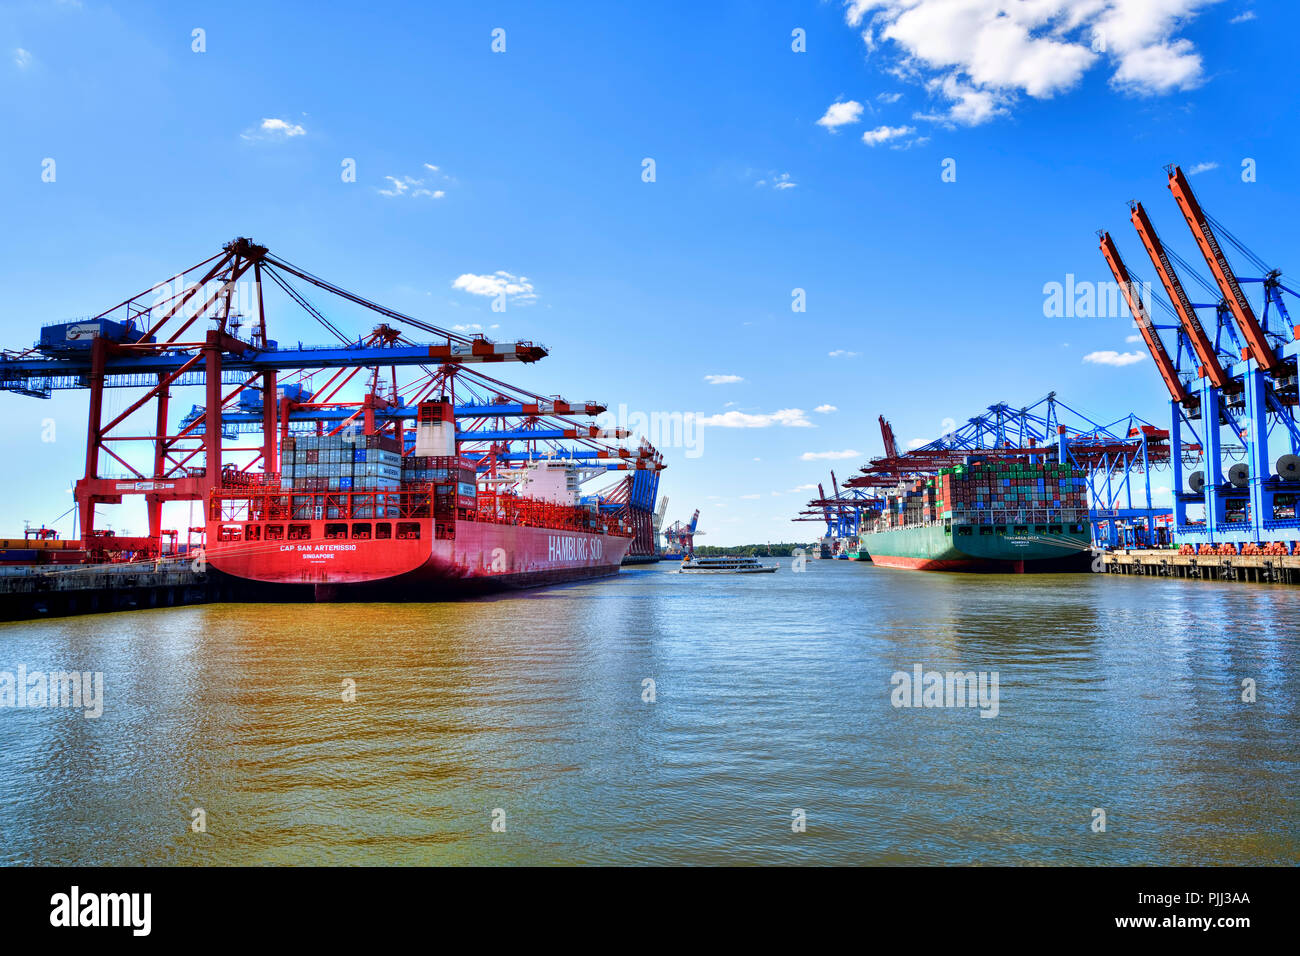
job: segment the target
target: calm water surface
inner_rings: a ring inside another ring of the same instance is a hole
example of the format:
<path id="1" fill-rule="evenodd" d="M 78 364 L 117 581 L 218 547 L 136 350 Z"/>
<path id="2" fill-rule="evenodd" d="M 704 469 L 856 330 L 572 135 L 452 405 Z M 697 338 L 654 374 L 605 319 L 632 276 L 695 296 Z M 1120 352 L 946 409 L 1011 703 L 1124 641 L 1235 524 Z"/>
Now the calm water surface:
<path id="1" fill-rule="evenodd" d="M 605 863 L 1126 864 L 1295 864 L 1300 858 L 1299 589 L 1084 575 L 1001 577 L 922 574 L 826 560 L 792 574 L 787 560 L 777 575 L 689 577 L 665 565 L 625 571 L 615 580 L 451 605 L 221 605 L 0 625 L 0 669 L 103 671 L 106 710 L 97 721 L 70 710 L 0 708 L 0 861 L 11 864 Z M 891 675 L 920 663 L 928 669 L 998 671 L 1001 714 L 985 720 L 974 709 L 901 709 L 891 706 Z M 1258 702 L 1241 702 L 1241 679 L 1257 680 Z M 1093 807 L 1107 811 L 1107 833 L 1090 832 Z M 207 833 L 190 832 L 194 807 L 207 810 Z M 792 809 L 806 810 L 807 832 L 791 832 Z M 343 680 L 356 681 L 356 702 L 341 701 Z M 654 679 L 656 702 L 642 702 L 643 679 Z M 494 809 L 505 811 L 506 832 L 491 831 Z"/>

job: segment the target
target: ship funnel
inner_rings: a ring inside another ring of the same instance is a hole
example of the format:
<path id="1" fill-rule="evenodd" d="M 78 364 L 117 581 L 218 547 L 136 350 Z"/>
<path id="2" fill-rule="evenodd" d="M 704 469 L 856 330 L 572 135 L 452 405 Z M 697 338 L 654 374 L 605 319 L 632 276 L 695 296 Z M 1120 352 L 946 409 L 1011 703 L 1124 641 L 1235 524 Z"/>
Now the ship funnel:
<path id="1" fill-rule="evenodd" d="M 415 455 L 422 457 L 454 457 L 456 453 L 456 436 L 454 415 L 451 404 L 444 400 L 420 403 L 417 410 Z"/>

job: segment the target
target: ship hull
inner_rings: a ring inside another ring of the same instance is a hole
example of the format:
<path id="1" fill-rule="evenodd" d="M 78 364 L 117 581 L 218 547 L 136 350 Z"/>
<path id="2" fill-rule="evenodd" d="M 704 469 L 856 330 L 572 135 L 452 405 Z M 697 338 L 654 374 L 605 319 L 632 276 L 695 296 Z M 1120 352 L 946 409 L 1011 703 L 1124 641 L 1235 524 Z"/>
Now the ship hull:
<path id="1" fill-rule="evenodd" d="M 221 542 L 209 551 L 208 558 L 214 568 L 233 577 L 281 586 L 287 598 L 301 598 L 306 593 L 320 601 L 432 601 L 575 582 L 616 575 L 633 539 L 625 536 L 473 521 L 456 521 L 453 536 L 435 538 L 432 522 L 419 522 L 419 538 L 325 539 L 317 527 L 306 540 Z"/>
<path id="2" fill-rule="evenodd" d="M 1087 570 L 1089 540 L 1086 533 L 1069 531 L 979 534 L 979 527 L 972 528 L 970 535 L 955 535 L 940 523 L 922 526 L 892 529 L 862 536 L 858 557 L 882 567 L 916 570 L 991 573 L 1014 573 Z"/>

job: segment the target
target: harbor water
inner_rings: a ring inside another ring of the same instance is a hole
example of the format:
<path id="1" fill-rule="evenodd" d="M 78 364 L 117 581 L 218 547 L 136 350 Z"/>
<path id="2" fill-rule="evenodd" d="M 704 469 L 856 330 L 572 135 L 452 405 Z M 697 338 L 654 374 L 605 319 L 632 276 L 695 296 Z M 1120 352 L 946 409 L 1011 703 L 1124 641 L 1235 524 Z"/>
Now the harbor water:
<path id="1" fill-rule="evenodd" d="M 22 864 L 1283 864 L 1300 861 L 1300 588 L 1104 575 L 974 576 L 897 571 L 842 561 L 809 561 L 801 574 L 785 558 L 777 575 L 676 575 L 672 563 L 625 569 L 616 579 L 463 602 L 419 605 L 207 605 L 0 625 L 0 672 L 102 672 L 102 716 L 67 707 L 3 706 L 0 719 L 0 862 Z M 976 672 L 997 679 L 995 706 L 901 706 L 900 678 L 920 672 Z"/>

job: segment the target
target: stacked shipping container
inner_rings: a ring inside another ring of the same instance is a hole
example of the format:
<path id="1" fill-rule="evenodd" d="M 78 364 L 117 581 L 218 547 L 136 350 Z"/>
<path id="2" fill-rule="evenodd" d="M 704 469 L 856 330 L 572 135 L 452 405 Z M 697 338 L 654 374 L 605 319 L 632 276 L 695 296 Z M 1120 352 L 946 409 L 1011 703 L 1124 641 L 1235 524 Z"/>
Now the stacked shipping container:
<path id="1" fill-rule="evenodd" d="M 399 491 L 403 475 L 402 458 L 397 439 L 386 436 L 347 436 L 341 435 L 287 437 L 282 443 L 281 460 L 281 476 L 283 485 L 299 490 L 324 491 Z"/>
<path id="2" fill-rule="evenodd" d="M 965 524 L 995 524 L 1039 521 L 1072 523 L 1087 520 L 1088 512 L 1086 472 L 1058 463 L 1030 463 L 1022 461 L 970 459 L 966 464 L 940 470 L 936 477 L 915 480 L 888 496 L 876 529 L 883 530 L 921 525 L 941 520 Z"/>
<path id="3" fill-rule="evenodd" d="M 293 517 L 301 519 L 351 517 L 397 517 L 403 471 L 399 440 L 387 436 L 341 434 L 320 436 L 293 436 L 283 439 L 281 453 L 281 485 L 296 491 L 315 493 L 293 496 L 292 509 Z M 368 493 L 363 501 L 354 502 L 353 514 L 349 515 L 337 504 L 314 496 L 323 493 Z"/>

